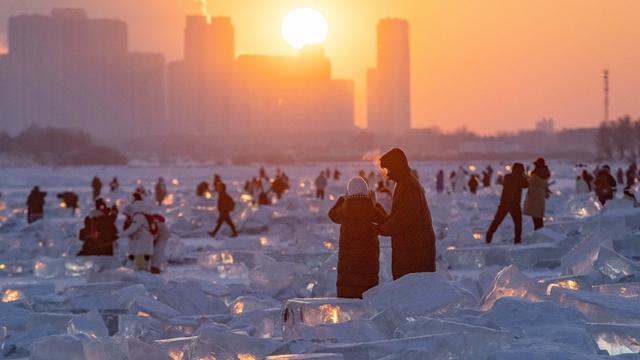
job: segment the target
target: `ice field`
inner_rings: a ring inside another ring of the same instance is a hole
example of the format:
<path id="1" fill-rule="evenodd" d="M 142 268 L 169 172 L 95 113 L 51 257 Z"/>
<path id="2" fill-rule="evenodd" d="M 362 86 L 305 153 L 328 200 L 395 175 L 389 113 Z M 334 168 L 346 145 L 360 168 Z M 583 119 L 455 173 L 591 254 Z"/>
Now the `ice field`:
<path id="1" fill-rule="evenodd" d="M 290 178 L 291 190 L 274 206 L 251 207 L 251 198 L 241 191 L 245 180 L 257 175 L 257 166 L 46 168 L 0 169 L 0 358 L 46 360 L 147 360 L 364 359 L 599 359 L 611 356 L 628 359 L 640 357 L 640 209 L 625 199 L 612 200 L 604 210 L 591 195 L 575 195 L 574 180 L 578 170 L 569 162 L 551 162 L 553 193 L 547 203 L 546 228 L 533 233 L 531 219 L 524 217 L 523 245 L 513 245 L 513 226 L 507 217 L 490 245 L 485 245 L 484 234 L 497 208 L 501 187 L 482 189 L 477 193 L 436 194 L 434 180 L 437 169 L 457 170 L 459 164 L 414 164 L 426 189 L 437 238 L 437 273 L 410 274 L 393 283 L 390 279 L 390 239 L 381 237 L 381 284 L 365 293 L 363 300 L 335 299 L 335 285 L 339 226 L 331 223 L 327 214 L 337 197 L 345 193 L 347 179 L 361 169 L 374 170 L 373 163 L 337 164 L 343 175 L 341 181 L 330 181 L 325 202 L 314 198 L 313 181 L 320 170 L 335 164 L 282 166 Z M 97 174 L 106 185 L 117 174 L 122 190 L 102 193 L 111 203 L 124 204 L 138 183 L 151 190 L 159 175 L 165 178 L 170 195 L 163 206 L 156 209 L 166 217 L 171 233 L 168 269 L 161 275 L 133 272 L 126 262 L 126 239 L 120 239 L 117 257 L 75 257 L 82 243 L 76 238 L 84 217 L 91 208 L 90 180 Z M 233 216 L 242 235 L 232 240 L 226 227 L 217 241 L 207 236 L 217 218 L 216 198 L 196 198 L 195 187 L 199 181 L 211 181 L 214 173 L 221 174 L 237 204 Z M 25 199 L 33 184 L 48 192 L 44 221 L 26 225 Z M 75 214 L 60 205 L 54 194 L 71 189 L 80 195 L 81 209 Z M 266 173 L 273 176 L 276 166 L 269 166 Z M 487 163 L 476 163 L 478 174 Z M 389 207 L 390 198 L 378 199 Z"/>

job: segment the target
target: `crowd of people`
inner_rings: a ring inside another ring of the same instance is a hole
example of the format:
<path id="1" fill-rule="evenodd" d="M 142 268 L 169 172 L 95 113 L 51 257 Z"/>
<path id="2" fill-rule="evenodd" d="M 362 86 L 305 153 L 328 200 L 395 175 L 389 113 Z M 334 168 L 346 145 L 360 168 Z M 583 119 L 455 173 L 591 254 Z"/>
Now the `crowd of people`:
<path id="1" fill-rule="evenodd" d="M 577 193 L 588 193 L 595 192 L 600 203 L 604 206 L 608 200 L 613 199 L 619 187 L 623 187 L 623 194 L 624 198 L 633 201 L 635 205 L 639 205 L 634 192 L 634 187 L 640 178 L 640 173 L 635 162 L 632 162 L 625 172 L 620 166 L 614 178 L 613 174 L 609 165 L 598 166 L 592 174 L 582 163 L 580 167 L 584 168 L 581 174 L 576 177 L 576 184 L 575 188 Z"/>
<path id="2" fill-rule="evenodd" d="M 329 218 L 340 226 L 337 289 L 338 297 L 359 298 L 366 290 L 378 284 L 379 256 L 378 236 L 391 236 L 393 278 L 397 279 L 409 273 L 435 271 L 435 237 L 428 203 L 417 171 L 411 168 L 404 152 L 399 149 L 393 149 L 380 158 L 380 173 L 361 171 L 348 181 L 345 195 L 338 198 L 329 212 Z M 139 184 L 128 203 L 121 211 L 102 197 L 103 182 L 96 176 L 91 181 L 92 197 L 95 206 L 86 216 L 78 238 L 84 243 L 78 256 L 113 256 L 118 239 L 128 238 L 128 259 L 135 270 L 159 273 L 166 267 L 166 247 L 171 234 L 164 217 L 154 210 L 163 205 L 168 195 L 167 185 L 162 177 L 158 178 L 152 195 Z M 517 162 L 506 168 L 511 171 L 505 175 L 498 172 L 494 184 L 502 186 L 499 205 L 485 236 L 486 243 L 490 244 L 496 231 L 508 214 L 514 223 L 514 243 L 521 243 L 523 215 L 531 217 L 534 230 L 544 227 L 545 204 L 550 195 L 551 172 L 544 159 L 539 157 L 533 164 L 532 171 L 522 163 Z M 614 198 L 618 184 L 624 184 L 624 197 L 632 198 L 637 205 L 632 189 L 639 178 L 637 166 L 632 163 L 626 171 L 619 169 L 614 177 L 608 164 L 598 167 L 592 174 L 585 166 L 576 179 L 576 194 L 594 192 L 602 205 Z M 437 193 L 460 193 L 466 191 L 475 195 L 481 187 L 491 188 L 496 173 L 490 164 L 480 174 L 472 173 L 473 167 L 460 167 L 448 174 L 449 187 L 444 183 L 447 179 L 444 170 L 439 170 L 435 177 L 435 189 Z M 218 216 L 214 229 L 207 233 L 215 239 L 224 224 L 230 228 L 232 237 L 238 237 L 238 230 L 232 218 L 236 205 L 220 175 L 215 174 L 211 183 L 203 181 L 196 185 L 196 196 L 208 199 L 217 197 Z M 244 192 L 251 196 L 253 206 L 269 205 L 283 197 L 290 187 L 289 176 L 279 168 L 272 179 L 262 166 L 256 175 L 244 183 Z M 27 198 L 27 222 L 32 223 L 43 218 L 47 193 L 34 186 Z M 316 198 L 324 201 L 330 180 L 339 181 L 342 174 L 337 168 L 332 170 L 328 168 L 319 172 L 313 183 Z M 63 208 L 78 209 L 79 197 L 73 191 L 56 194 Z M 120 185 L 116 176 L 109 183 L 110 192 L 118 191 Z M 391 197 L 391 207 L 386 209 L 379 201 L 380 196 Z M 115 224 L 120 213 L 126 218 L 121 229 Z M 522 195 L 526 188 L 526 196 L 522 207 Z"/>

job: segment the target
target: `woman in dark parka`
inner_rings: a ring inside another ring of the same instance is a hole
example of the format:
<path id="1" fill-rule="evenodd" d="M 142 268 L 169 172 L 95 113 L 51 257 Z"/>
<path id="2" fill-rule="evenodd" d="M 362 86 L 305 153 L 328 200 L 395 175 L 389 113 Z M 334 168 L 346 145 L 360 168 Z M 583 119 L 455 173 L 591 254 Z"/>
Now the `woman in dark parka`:
<path id="1" fill-rule="evenodd" d="M 387 217 L 384 209 L 376 202 L 374 194 L 370 193 L 366 181 L 360 177 L 354 177 L 349 181 L 347 195 L 339 198 L 329 213 L 330 220 L 341 225 L 338 257 L 337 296 L 343 298 L 361 298 L 364 292 L 378 284 L 379 260 L 379 245 L 377 233 L 374 223 L 380 223 Z"/>

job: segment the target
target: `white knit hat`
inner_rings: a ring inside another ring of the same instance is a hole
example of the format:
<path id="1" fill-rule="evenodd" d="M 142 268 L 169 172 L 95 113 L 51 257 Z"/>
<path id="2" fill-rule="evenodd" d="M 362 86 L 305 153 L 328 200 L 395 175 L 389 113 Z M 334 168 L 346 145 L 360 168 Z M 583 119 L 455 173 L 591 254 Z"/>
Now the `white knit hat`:
<path id="1" fill-rule="evenodd" d="M 369 191 L 367 183 L 363 178 L 359 176 L 355 176 L 350 179 L 348 183 L 347 192 L 347 196 L 364 195 L 368 195 Z"/>

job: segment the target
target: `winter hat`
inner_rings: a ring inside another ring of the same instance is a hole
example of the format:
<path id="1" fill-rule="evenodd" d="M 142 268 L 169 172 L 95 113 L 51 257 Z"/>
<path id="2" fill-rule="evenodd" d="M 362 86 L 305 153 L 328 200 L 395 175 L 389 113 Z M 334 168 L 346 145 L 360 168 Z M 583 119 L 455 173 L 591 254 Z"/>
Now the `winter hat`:
<path id="1" fill-rule="evenodd" d="M 347 192 L 347 196 L 368 195 L 369 191 L 367 183 L 363 178 L 359 176 L 355 176 L 350 179 L 348 183 Z"/>
<path id="2" fill-rule="evenodd" d="M 546 166 L 546 163 L 544 159 L 542 158 L 538 158 L 534 163 L 535 166 L 539 166 L 542 167 Z"/>

